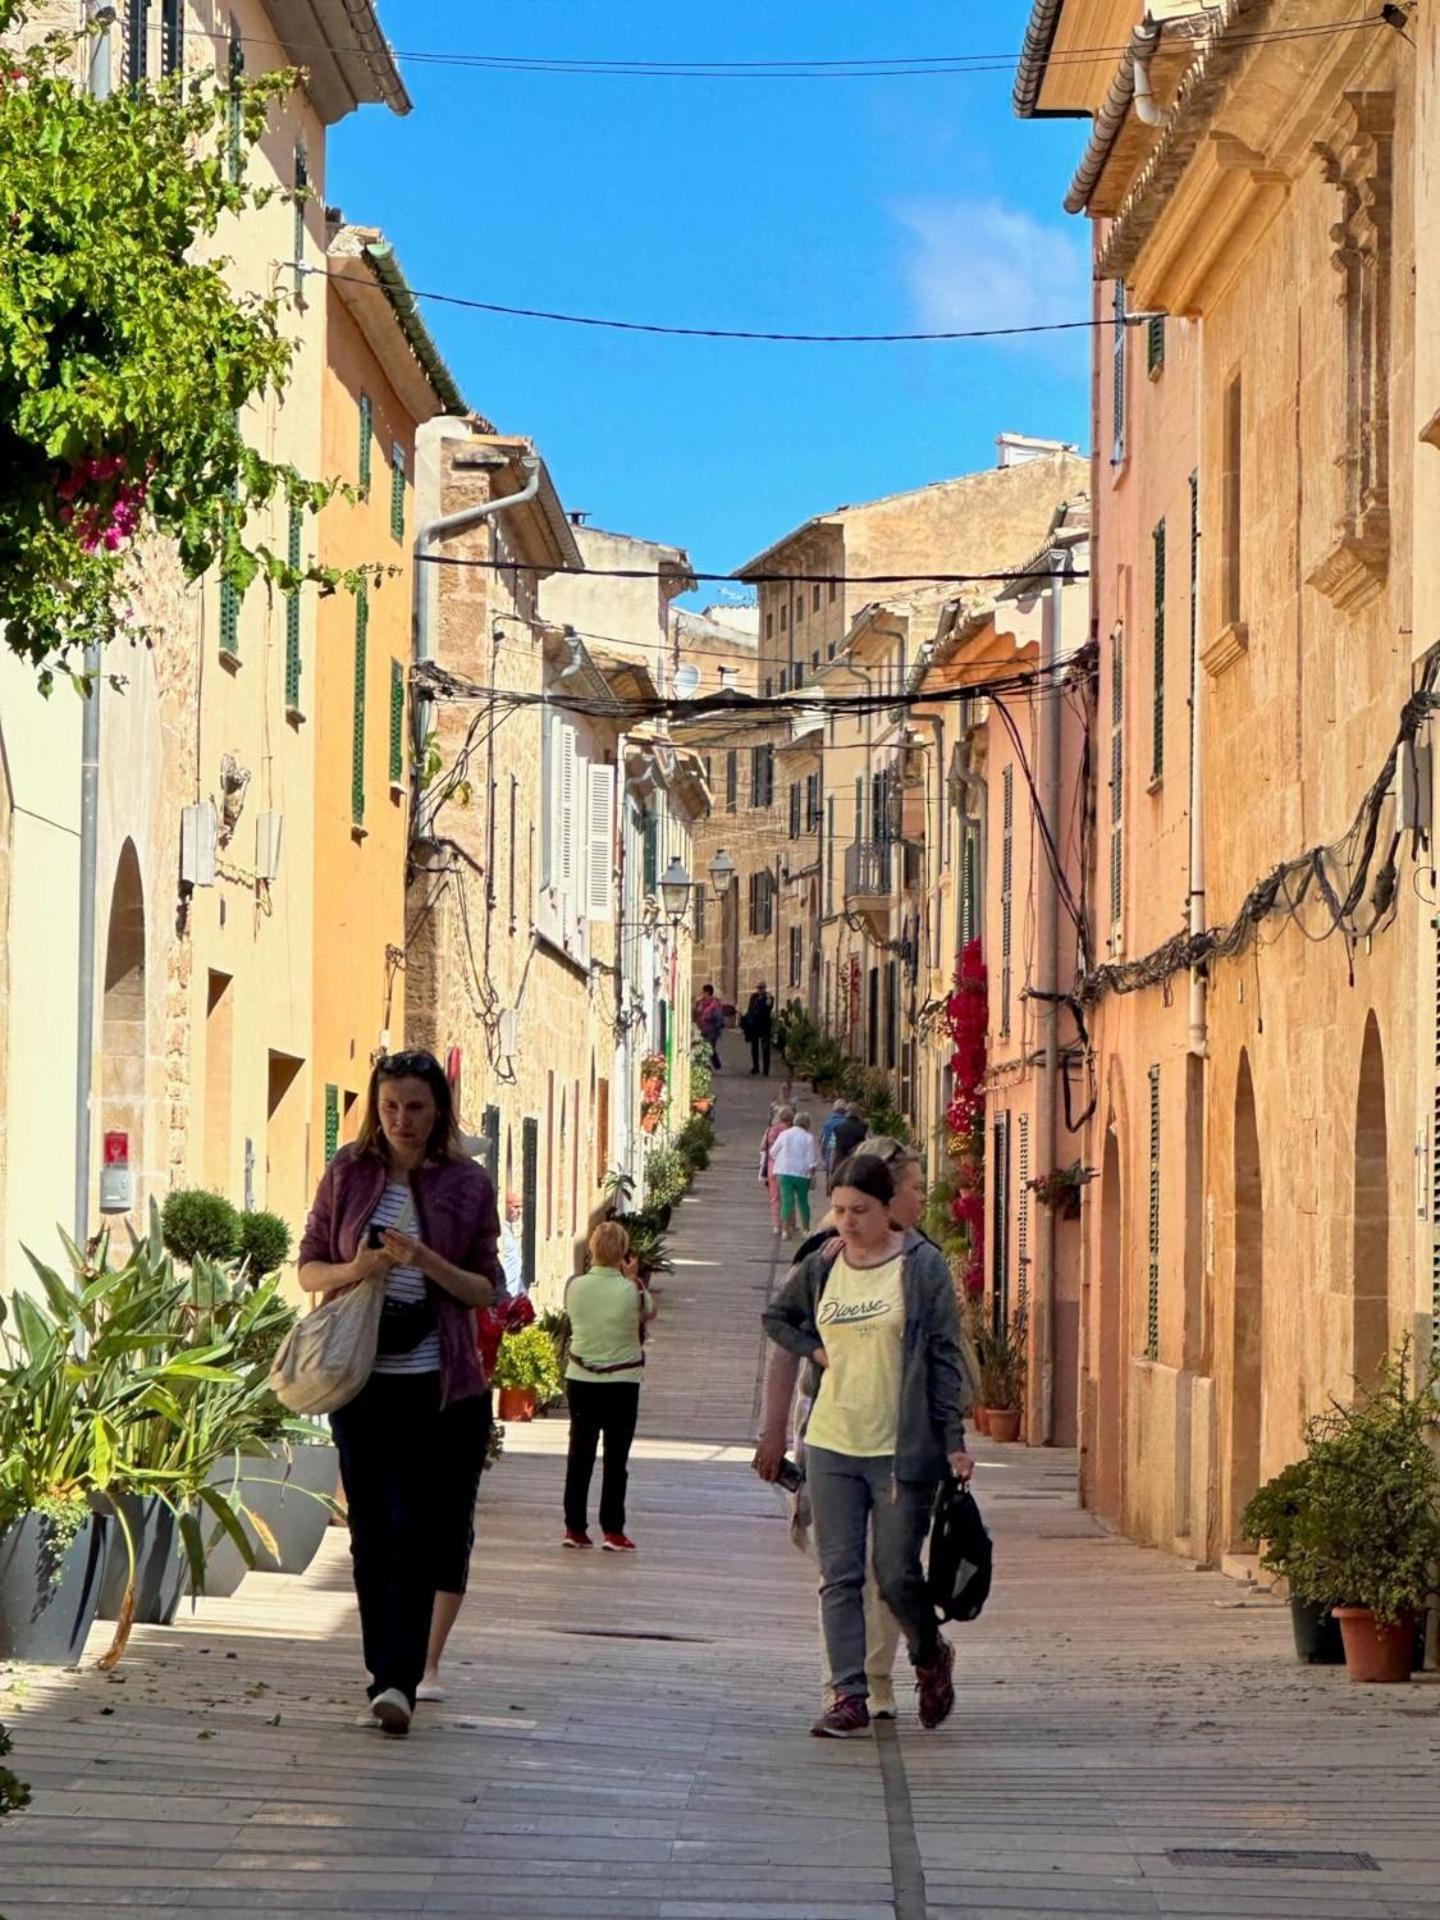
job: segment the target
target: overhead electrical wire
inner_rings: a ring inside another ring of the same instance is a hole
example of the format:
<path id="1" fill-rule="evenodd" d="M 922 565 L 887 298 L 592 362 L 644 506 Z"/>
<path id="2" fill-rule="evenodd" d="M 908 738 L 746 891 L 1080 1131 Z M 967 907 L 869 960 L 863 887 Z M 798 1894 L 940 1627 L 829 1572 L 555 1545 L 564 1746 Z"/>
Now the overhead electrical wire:
<path id="1" fill-rule="evenodd" d="M 1017 572 L 850 574 L 792 573 L 773 571 L 749 571 L 744 574 L 701 571 L 687 567 L 685 576 L 698 583 L 790 584 L 899 585 L 910 583 L 943 585 L 977 583 L 1017 584 L 1034 582 L 1038 586 L 1055 579 L 1070 581 L 1090 578 L 1088 569 Z M 414 556 L 420 564 L 481 569 L 504 572 L 603 579 L 644 580 L 674 580 L 681 569 L 559 567 L 492 557 L 470 557 L 423 553 Z"/>
<path id="2" fill-rule="evenodd" d="M 829 345 L 917 344 L 995 339 L 1113 328 L 1117 321 L 1113 315 L 1021 325 L 963 329 L 861 333 L 824 333 L 694 326 L 622 319 L 494 302 L 457 294 L 407 287 L 406 292 L 414 299 L 510 318 L 521 318 L 594 329 L 655 336 L 784 344 Z M 350 283 L 374 291 L 377 285 L 370 277 L 295 261 L 275 262 L 277 270 Z M 1164 315 L 1146 312 L 1125 316 L 1121 324 L 1136 328 Z"/>
<path id="3" fill-rule="evenodd" d="M 668 61 L 640 57 L 605 59 L 595 57 L 488 53 L 461 50 L 388 48 L 389 56 L 402 65 L 493 73 L 517 73 L 564 78 L 835 81 L 865 79 L 923 78 L 944 79 L 1012 72 L 1021 57 L 1020 50 L 905 56 L 798 57 L 743 61 L 697 57 Z M 1390 23 L 1379 8 L 1345 20 L 1227 35 L 1227 45 L 1242 47 L 1303 41 Z M 260 35 L 240 35 L 240 44 L 270 47 L 288 56 L 315 52 L 373 58 L 379 49 L 357 43 L 286 40 Z M 1121 59 L 1129 49 L 1124 44 L 1051 49 L 1046 65 L 1063 68 Z M 1189 35 L 1196 48 L 1205 46 L 1209 34 Z M 229 42 L 229 33 L 214 32 L 204 37 Z"/>

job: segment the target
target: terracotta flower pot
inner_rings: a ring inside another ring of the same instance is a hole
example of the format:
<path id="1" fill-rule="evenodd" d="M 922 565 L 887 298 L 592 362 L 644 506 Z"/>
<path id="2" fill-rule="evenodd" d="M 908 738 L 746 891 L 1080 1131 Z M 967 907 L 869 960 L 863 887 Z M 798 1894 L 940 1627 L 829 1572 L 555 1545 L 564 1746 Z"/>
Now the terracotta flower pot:
<path id="1" fill-rule="evenodd" d="M 1395 1683 L 1409 1681 L 1415 1635 L 1414 1614 L 1404 1613 L 1393 1623 L 1380 1623 L 1369 1609 L 1338 1606 L 1333 1609 L 1333 1615 L 1340 1623 L 1349 1677 L 1352 1682 L 1371 1683 Z"/>
<path id="2" fill-rule="evenodd" d="M 982 1435 L 989 1435 L 989 1413 L 986 1408 L 978 1406 L 973 1411 L 973 1418 L 976 1431 Z"/>
<path id="3" fill-rule="evenodd" d="M 535 1414 L 537 1399 L 536 1390 L 527 1388 L 503 1387 L 499 1391 L 499 1417 L 501 1421 L 523 1423 L 533 1420 Z"/>
<path id="4" fill-rule="evenodd" d="M 987 1430 L 990 1437 L 998 1442 L 1012 1443 L 1018 1440 L 1021 1420 L 1020 1410 L 988 1408 L 986 1412 Z"/>

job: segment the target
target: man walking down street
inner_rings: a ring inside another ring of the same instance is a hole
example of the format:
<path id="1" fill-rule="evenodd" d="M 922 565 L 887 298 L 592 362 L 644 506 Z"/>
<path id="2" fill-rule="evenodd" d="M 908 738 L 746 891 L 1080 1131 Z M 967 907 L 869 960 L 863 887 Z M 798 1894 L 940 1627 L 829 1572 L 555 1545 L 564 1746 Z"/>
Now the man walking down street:
<path id="1" fill-rule="evenodd" d="M 750 1044 L 752 1057 L 752 1074 L 769 1075 L 771 1068 L 771 1054 L 773 1023 L 773 1000 L 763 981 L 758 983 L 748 1002 L 743 1024 L 744 1033 Z"/>
<path id="2" fill-rule="evenodd" d="M 835 1130 L 833 1137 L 831 1167 L 836 1169 L 852 1154 L 857 1151 L 869 1131 L 862 1107 L 857 1103 L 851 1103 Z"/>

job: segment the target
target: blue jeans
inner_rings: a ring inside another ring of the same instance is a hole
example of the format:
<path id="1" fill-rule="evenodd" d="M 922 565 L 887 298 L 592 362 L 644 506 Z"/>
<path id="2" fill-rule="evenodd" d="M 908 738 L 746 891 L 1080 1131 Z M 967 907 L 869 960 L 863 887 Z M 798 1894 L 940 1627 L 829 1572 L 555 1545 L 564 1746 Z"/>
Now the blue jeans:
<path id="1" fill-rule="evenodd" d="M 931 1665 L 939 1653 L 940 1635 L 935 1609 L 927 1594 L 922 1559 L 935 1492 L 934 1483 L 894 1482 L 892 1456 L 855 1458 L 807 1445 L 806 1469 L 821 1576 L 821 1624 L 835 1697 L 867 1697 L 865 1594 L 869 1540 L 873 1529 L 875 1578 L 882 1598 L 900 1624 L 913 1665 Z"/>

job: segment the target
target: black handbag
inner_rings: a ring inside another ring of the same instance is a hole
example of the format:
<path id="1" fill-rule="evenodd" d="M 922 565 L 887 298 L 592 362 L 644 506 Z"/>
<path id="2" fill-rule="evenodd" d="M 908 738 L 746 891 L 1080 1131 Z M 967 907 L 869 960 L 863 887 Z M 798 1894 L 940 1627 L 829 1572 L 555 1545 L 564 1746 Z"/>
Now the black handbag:
<path id="1" fill-rule="evenodd" d="M 927 1593 L 943 1619 L 970 1622 L 979 1617 L 991 1589 L 993 1565 L 993 1543 L 968 1485 L 949 1478 L 937 1494 L 932 1518 L 927 1573 Z"/>

